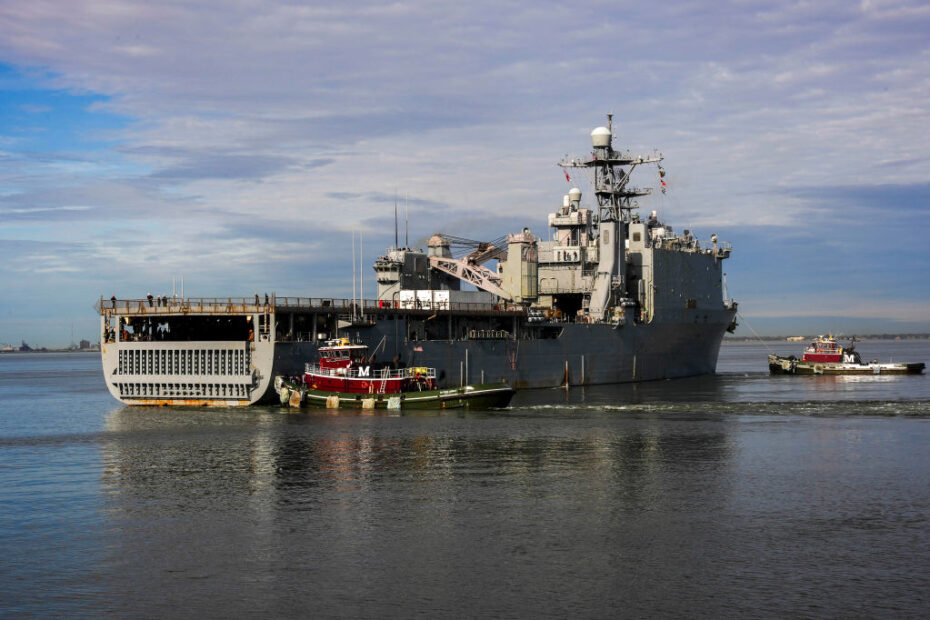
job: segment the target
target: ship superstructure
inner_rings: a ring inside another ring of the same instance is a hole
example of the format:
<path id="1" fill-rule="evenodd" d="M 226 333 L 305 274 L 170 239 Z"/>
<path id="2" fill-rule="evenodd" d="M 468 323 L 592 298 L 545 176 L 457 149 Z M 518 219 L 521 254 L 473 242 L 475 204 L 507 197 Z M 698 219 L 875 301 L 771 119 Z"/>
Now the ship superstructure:
<path id="1" fill-rule="evenodd" d="M 592 154 L 563 160 L 560 167 L 589 175 L 594 203 L 586 207 L 581 190 L 574 186 L 548 218 L 549 239 L 538 238 L 529 228 L 482 243 L 439 232 L 429 239 L 427 251 L 396 245 L 374 263 L 378 298 L 371 300 L 277 297 L 226 299 L 101 299 L 102 358 L 108 387 L 116 398 L 131 404 L 250 404 L 272 399 L 275 375 L 300 375 L 325 340 L 344 337 L 368 347 L 379 359 L 436 369 L 439 387 L 502 380 L 517 388 L 638 381 L 713 373 L 724 331 L 735 326 L 736 303 L 723 297 L 722 264 L 732 249 L 714 235 L 703 244 L 687 230 L 679 235 L 653 212 L 641 219 L 636 199 L 651 194 L 649 189 L 630 186 L 631 174 L 638 166 L 661 163 L 662 155 L 641 156 L 614 150 L 612 118 L 607 124 L 592 131 Z"/>

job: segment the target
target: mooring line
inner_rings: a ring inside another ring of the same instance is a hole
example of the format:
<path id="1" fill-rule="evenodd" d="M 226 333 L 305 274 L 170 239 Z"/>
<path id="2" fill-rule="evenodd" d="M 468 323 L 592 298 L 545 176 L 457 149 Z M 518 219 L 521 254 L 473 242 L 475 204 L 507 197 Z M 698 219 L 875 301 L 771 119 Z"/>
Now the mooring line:
<path id="1" fill-rule="evenodd" d="M 767 350 L 771 355 L 776 355 L 775 351 L 772 350 L 765 342 L 755 329 L 752 327 L 741 313 L 737 312 L 737 315 L 750 330 L 752 331 L 759 341 Z"/>

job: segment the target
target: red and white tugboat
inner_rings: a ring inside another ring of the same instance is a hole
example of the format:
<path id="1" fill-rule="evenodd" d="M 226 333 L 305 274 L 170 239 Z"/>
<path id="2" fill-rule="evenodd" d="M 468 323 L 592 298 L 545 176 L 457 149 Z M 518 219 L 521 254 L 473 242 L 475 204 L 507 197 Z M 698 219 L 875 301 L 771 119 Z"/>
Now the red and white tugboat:
<path id="1" fill-rule="evenodd" d="M 423 367 L 400 367 L 395 363 L 374 363 L 366 345 L 350 343 L 347 337 L 328 341 L 319 350 L 320 359 L 315 363 L 306 363 L 303 376 L 296 380 L 278 376 L 274 383 L 282 403 L 297 406 L 303 404 L 333 408 L 350 406 L 370 409 L 377 408 L 392 408 L 507 407 L 515 391 L 505 383 L 470 385 L 445 389 L 438 389 L 436 368 Z"/>
<path id="2" fill-rule="evenodd" d="M 809 375 L 828 374 L 921 374 L 925 367 L 925 363 L 878 363 L 876 359 L 868 363 L 864 363 L 855 349 L 854 341 L 846 348 L 839 346 L 832 334 L 819 337 L 810 343 L 799 360 L 793 356 L 783 357 L 769 354 L 768 359 L 771 374 L 805 374 Z"/>

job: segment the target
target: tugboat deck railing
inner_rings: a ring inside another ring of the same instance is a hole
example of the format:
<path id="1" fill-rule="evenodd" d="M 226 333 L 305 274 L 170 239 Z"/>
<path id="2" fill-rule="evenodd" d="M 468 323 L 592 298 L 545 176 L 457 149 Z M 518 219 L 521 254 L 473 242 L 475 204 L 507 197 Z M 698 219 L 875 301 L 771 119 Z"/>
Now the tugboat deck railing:
<path id="1" fill-rule="evenodd" d="M 417 376 L 429 379 L 436 379 L 436 369 L 424 367 L 410 367 L 397 369 L 389 368 L 370 369 L 364 374 L 360 374 L 360 368 L 322 368 L 317 364 L 308 362 L 305 366 L 305 374 L 320 376 L 343 378 L 374 379 L 382 380 L 411 378 Z"/>

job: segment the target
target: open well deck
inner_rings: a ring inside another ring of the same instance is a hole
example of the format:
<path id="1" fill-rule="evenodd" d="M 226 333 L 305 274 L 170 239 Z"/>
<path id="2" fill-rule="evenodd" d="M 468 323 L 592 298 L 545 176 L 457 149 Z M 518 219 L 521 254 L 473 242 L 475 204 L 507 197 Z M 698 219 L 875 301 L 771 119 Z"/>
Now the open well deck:
<path id="1" fill-rule="evenodd" d="M 402 337 L 422 340 L 441 323 L 446 333 L 453 334 L 453 317 L 477 319 L 462 336 L 511 337 L 527 314 L 523 308 L 513 309 L 491 304 L 448 303 L 431 307 L 401 307 L 397 304 L 373 300 L 355 300 L 335 298 L 283 297 L 273 295 L 256 297 L 100 299 L 96 305 L 101 318 L 102 353 L 106 383 L 115 397 L 128 404 L 219 404 L 234 405 L 251 404 L 269 395 L 269 380 L 276 362 L 287 354 L 298 359 L 287 360 L 286 366 L 303 367 L 318 343 L 341 332 L 372 327 L 380 321 L 393 321 L 403 326 Z M 447 321 L 436 321 L 442 315 Z M 492 328 L 477 330 L 475 326 Z"/>

